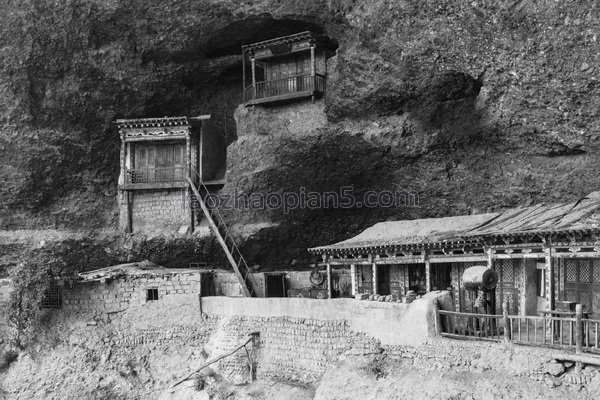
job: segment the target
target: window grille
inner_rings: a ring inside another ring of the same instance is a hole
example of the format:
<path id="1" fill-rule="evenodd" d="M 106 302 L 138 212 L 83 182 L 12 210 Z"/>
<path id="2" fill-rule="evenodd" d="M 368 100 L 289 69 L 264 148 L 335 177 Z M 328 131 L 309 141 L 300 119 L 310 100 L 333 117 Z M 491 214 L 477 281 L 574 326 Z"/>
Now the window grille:
<path id="1" fill-rule="evenodd" d="M 62 302 L 60 287 L 56 284 L 52 284 L 45 292 L 42 298 L 41 303 L 41 308 L 56 309 L 61 308 Z"/>
<path id="2" fill-rule="evenodd" d="M 159 299 L 158 293 L 158 289 L 156 288 L 150 288 L 148 289 L 147 290 L 146 297 L 146 301 L 155 301 Z"/>

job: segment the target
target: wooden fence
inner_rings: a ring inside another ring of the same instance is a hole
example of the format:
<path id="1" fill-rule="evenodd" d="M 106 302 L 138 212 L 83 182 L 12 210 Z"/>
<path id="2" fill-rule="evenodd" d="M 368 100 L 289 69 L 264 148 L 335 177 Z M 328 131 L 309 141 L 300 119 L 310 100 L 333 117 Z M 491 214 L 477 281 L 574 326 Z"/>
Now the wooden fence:
<path id="1" fill-rule="evenodd" d="M 563 348 L 573 348 L 579 352 L 600 352 L 599 330 L 600 326 L 600 320 L 584 318 L 582 307 L 579 303 L 572 317 L 564 317 L 554 316 L 551 311 L 548 316 L 526 316 L 508 315 L 508 304 L 503 304 L 503 315 L 479 314 L 437 310 L 436 315 L 436 330 L 439 336 L 459 339 L 493 341 L 498 342 L 510 342 L 535 346 Z"/>

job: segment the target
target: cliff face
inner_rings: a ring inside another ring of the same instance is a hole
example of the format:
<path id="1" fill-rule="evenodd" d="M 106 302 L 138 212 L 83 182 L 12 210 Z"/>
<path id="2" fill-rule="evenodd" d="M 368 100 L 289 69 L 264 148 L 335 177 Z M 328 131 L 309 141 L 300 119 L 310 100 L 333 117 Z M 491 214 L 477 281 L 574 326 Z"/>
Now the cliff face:
<path id="1" fill-rule="evenodd" d="M 116 184 L 118 173 L 118 135 L 112 123 L 115 118 L 210 114 L 230 139 L 228 182 L 223 192 L 267 193 L 305 190 L 336 191 L 348 184 L 358 196 L 368 190 L 395 190 L 419 192 L 420 206 L 395 208 L 301 209 L 286 214 L 279 210 L 239 210 L 226 215 L 248 237 L 243 249 L 251 261 L 267 266 L 288 266 L 295 260 L 308 262 L 304 248 L 345 238 L 380 220 L 471 213 L 539 202 L 568 201 L 599 188 L 599 106 L 598 95 L 600 12 L 594 1 L 558 2 L 549 0 L 464 2 L 417 0 L 246 1 L 72 0 L 59 2 L 3 0 L 0 12 L 0 203 L 2 224 L 10 228 L 55 226 L 77 228 L 114 226 L 116 221 Z M 305 30 L 325 33 L 340 44 L 329 72 L 325 108 L 329 124 L 307 135 L 245 137 L 237 142 L 233 112 L 242 100 L 240 45 Z"/>

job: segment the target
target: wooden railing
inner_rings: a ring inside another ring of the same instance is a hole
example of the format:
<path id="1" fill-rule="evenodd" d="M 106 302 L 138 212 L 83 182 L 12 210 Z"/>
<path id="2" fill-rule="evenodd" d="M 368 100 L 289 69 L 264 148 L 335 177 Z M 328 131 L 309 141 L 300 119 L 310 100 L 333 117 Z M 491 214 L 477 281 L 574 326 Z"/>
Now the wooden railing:
<path id="1" fill-rule="evenodd" d="M 187 178 L 187 168 L 183 167 L 172 167 L 170 168 L 149 168 L 127 169 L 126 178 L 126 183 L 152 183 L 175 182 L 185 182 Z"/>
<path id="2" fill-rule="evenodd" d="M 308 74 L 306 75 L 299 75 L 276 80 L 256 82 L 254 86 L 251 85 L 244 90 L 245 102 L 252 100 L 281 96 L 290 95 L 298 93 L 315 92 L 323 93 L 325 90 L 325 76 L 318 74 L 312 75 Z"/>
<path id="3" fill-rule="evenodd" d="M 584 319 L 580 304 L 573 317 L 541 316 L 526 316 L 508 315 L 506 311 L 501 315 L 476 314 L 437 310 L 436 323 L 436 330 L 440 336 L 461 339 L 501 341 L 537 346 L 563 348 L 573 348 L 579 352 L 583 351 L 596 352 L 600 351 L 600 320 Z"/>
<path id="4" fill-rule="evenodd" d="M 503 339 L 504 329 L 504 323 L 502 315 L 495 315 L 466 313 L 438 310 L 437 327 L 438 331 L 441 336 L 455 338 L 477 339 L 482 340 L 500 341 Z"/>

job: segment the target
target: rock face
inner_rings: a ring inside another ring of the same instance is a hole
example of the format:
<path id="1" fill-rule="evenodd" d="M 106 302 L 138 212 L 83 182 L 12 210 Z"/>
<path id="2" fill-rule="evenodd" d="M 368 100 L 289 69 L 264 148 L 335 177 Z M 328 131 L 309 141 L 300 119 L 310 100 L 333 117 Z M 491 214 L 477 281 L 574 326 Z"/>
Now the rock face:
<path id="1" fill-rule="evenodd" d="M 287 212 L 274 208 L 228 211 L 225 217 L 243 233 L 246 225 L 270 226 L 247 237 L 242 249 L 251 263 L 275 267 L 302 266 L 309 262 L 304 248 L 344 239 L 378 220 L 463 214 L 534 203 L 572 200 L 599 188 L 598 140 L 600 125 L 598 98 L 600 12 L 595 2 L 582 2 L 576 7 L 550 0 L 488 2 L 352 0 L 253 0 L 245 2 L 215 0 L 131 1 L 70 0 L 59 2 L 28 1 L 6 3 L 0 10 L 0 216 L 1 227 L 108 227 L 116 225 L 116 187 L 118 172 L 118 134 L 111 122 L 116 118 L 211 114 L 230 142 L 227 193 L 276 193 L 305 191 L 337 191 L 349 185 L 357 198 L 369 190 L 399 190 L 419 193 L 419 207 L 339 208 L 325 207 Z M 305 30 L 326 34 L 339 43 L 334 65 L 328 72 L 325 111 L 328 123 L 306 135 L 281 135 L 277 119 L 270 133 L 268 123 L 261 125 L 262 135 L 237 139 L 233 113 L 242 100 L 241 45 Z"/>

